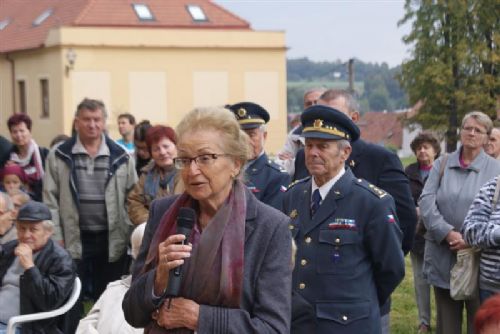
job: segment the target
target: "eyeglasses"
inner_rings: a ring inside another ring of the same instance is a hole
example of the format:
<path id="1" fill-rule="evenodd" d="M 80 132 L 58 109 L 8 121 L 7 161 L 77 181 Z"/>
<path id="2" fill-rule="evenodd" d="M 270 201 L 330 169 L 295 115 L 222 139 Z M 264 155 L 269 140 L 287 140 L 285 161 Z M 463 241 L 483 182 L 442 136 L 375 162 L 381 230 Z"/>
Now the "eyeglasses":
<path id="1" fill-rule="evenodd" d="M 230 156 L 227 154 L 202 154 L 192 158 L 186 157 L 182 157 L 174 158 L 174 165 L 176 169 L 181 170 L 187 168 L 191 166 L 192 161 L 194 161 L 198 167 L 204 167 L 213 164 L 213 162 L 217 159 L 222 156 Z"/>
<path id="2" fill-rule="evenodd" d="M 462 127 L 462 129 L 464 132 L 471 133 L 482 134 L 480 135 L 486 134 L 486 131 L 484 131 L 476 127 L 470 126 L 465 126 L 467 127 Z"/>

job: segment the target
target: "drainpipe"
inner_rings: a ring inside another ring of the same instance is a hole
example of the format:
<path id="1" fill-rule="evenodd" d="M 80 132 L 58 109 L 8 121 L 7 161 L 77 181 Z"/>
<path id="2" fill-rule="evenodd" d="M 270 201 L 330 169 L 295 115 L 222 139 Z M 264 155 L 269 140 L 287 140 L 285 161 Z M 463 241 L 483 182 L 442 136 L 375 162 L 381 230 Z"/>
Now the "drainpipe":
<path id="1" fill-rule="evenodd" d="M 14 59 L 11 58 L 9 53 L 7 53 L 5 57 L 8 62 L 10 63 L 11 70 L 11 74 L 12 94 L 12 106 L 13 108 L 12 113 L 15 113 L 17 109 L 16 106 L 16 100 L 15 95 L 16 97 L 16 90 L 15 92 L 16 87 L 15 82 L 15 64 Z"/>

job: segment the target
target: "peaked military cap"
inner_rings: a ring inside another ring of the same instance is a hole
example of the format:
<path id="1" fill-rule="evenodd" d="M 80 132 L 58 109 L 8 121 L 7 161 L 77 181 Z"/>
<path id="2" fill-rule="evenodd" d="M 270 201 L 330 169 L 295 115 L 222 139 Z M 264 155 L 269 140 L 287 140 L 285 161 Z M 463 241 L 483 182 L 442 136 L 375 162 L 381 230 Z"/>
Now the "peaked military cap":
<path id="1" fill-rule="evenodd" d="M 255 103 L 249 102 L 242 102 L 227 106 L 234 114 L 242 129 L 249 129 L 256 128 L 268 122 L 270 118 L 269 113 L 261 106 Z"/>
<path id="2" fill-rule="evenodd" d="M 331 139 L 335 140 L 344 139 L 352 142 L 357 140 L 360 135 L 360 130 L 348 116 L 337 110 L 324 105 L 313 105 L 304 111 L 301 116 L 302 128 L 303 126 L 302 136 L 306 138 L 310 138 Z"/>
<path id="3" fill-rule="evenodd" d="M 38 222 L 46 220 L 51 220 L 52 218 L 51 213 L 48 207 L 43 203 L 31 200 L 26 203 L 19 208 L 17 219 L 18 221 L 27 222 Z"/>

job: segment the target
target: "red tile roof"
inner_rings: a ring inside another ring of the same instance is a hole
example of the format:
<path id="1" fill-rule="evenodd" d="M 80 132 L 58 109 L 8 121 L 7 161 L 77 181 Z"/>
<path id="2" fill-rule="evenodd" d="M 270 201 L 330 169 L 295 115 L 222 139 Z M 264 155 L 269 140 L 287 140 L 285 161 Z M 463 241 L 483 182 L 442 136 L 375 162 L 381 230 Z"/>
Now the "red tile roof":
<path id="1" fill-rule="evenodd" d="M 9 24 L 0 32 L 0 53 L 42 47 L 49 29 L 60 26 L 73 26 L 154 28 L 235 29 L 251 29 L 248 22 L 231 13 L 220 6 L 208 0 L 71 0 L 0 0 L 0 21 L 9 20 Z M 132 6 L 134 3 L 147 5 L 154 16 L 154 21 L 141 21 L 137 16 Z M 194 21 L 186 8 L 187 5 L 198 5 L 205 13 L 208 21 L 198 22 Z M 47 9 L 52 9 L 52 13 L 40 26 L 33 26 L 33 21 Z"/>
<path id="2" fill-rule="evenodd" d="M 360 120 L 357 124 L 361 131 L 361 139 L 377 144 L 386 145 L 390 145 L 398 148 L 402 148 L 403 134 L 403 121 L 401 117 L 402 115 L 397 113 L 371 112 L 367 112 L 361 116 Z"/>

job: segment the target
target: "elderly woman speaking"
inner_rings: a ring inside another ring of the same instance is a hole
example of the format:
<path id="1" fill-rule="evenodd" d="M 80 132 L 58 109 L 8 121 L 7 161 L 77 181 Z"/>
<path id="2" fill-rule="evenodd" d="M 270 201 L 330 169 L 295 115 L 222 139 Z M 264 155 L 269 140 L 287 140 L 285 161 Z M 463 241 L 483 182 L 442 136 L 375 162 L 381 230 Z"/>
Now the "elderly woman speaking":
<path id="1" fill-rule="evenodd" d="M 276 210 L 258 201 L 246 188 L 239 177 L 248 155 L 249 146 L 248 137 L 241 131 L 233 114 L 222 108 L 196 109 L 186 115 L 177 128 L 177 142 L 178 156 L 174 161 L 185 187 L 185 192 L 181 195 L 159 199 L 152 203 L 141 250 L 134 269 L 133 284 L 122 302 L 126 320 L 135 327 L 145 327 L 145 333 L 255 333 L 289 333 L 291 308 L 291 238 L 288 228 L 288 218 Z M 197 218 L 186 245 L 180 244 L 186 236 L 176 233 L 176 218 L 180 210 L 187 207 L 195 210 Z M 179 297 L 166 302 L 162 296 L 169 282 L 170 270 L 182 266 L 182 281 Z"/>
<path id="2" fill-rule="evenodd" d="M 437 314 L 436 333 L 461 333 L 462 315 L 464 304 L 467 310 L 468 333 L 472 333 L 473 328 L 472 324 L 474 315 L 479 305 L 479 298 L 465 301 L 454 301 L 450 295 L 450 270 L 456 262 L 456 251 L 469 247 L 460 232 L 468 210 L 476 194 L 484 183 L 500 173 L 500 163 L 486 154 L 482 149 L 492 129 L 492 120 L 482 112 L 475 111 L 467 114 L 463 118 L 460 133 L 461 147 L 454 152 L 435 161 L 423 190 L 419 201 L 420 213 L 427 231 L 425 235 L 425 246 L 423 270 L 425 279 L 434 287 Z M 444 162 L 445 166 L 440 168 Z"/>

